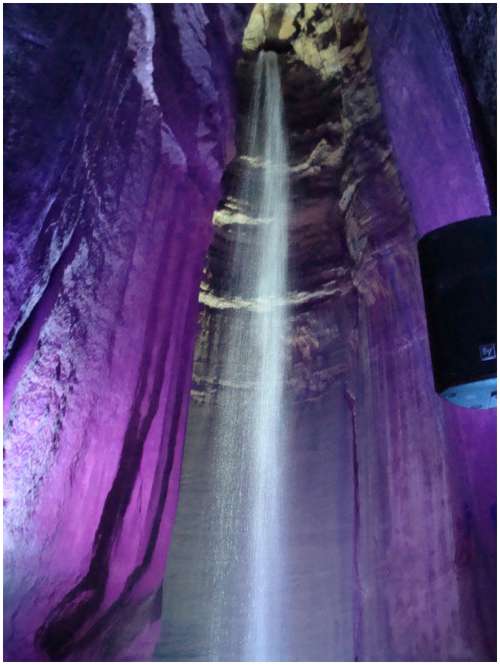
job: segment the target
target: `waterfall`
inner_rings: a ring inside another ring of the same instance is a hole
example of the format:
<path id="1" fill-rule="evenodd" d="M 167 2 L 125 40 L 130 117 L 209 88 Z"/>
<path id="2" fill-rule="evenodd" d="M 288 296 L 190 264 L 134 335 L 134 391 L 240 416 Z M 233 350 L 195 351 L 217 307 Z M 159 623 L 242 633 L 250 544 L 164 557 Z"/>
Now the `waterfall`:
<path id="1" fill-rule="evenodd" d="M 258 159 L 256 152 L 260 146 L 262 161 L 255 198 L 256 217 L 264 227 L 257 247 L 258 276 L 256 286 L 256 299 L 262 309 L 255 317 L 254 332 L 259 350 L 253 420 L 251 483 L 252 517 L 250 538 L 252 543 L 250 620 L 246 654 L 248 658 L 263 659 L 268 656 L 269 631 L 272 631 L 272 640 L 279 640 L 275 618 L 280 615 L 279 577 L 284 555 L 281 549 L 281 531 L 284 521 L 282 497 L 283 491 L 281 448 L 283 442 L 285 361 L 287 264 L 287 229 L 289 201 L 287 159 L 279 69 L 276 53 L 261 51 L 257 66 L 255 99 L 259 101 L 262 93 L 263 101 L 253 105 L 250 121 L 252 129 L 249 153 Z"/>
<path id="2" fill-rule="evenodd" d="M 287 156 L 278 58 L 274 52 L 261 52 L 256 63 L 254 85 L 247 127 L 245 154 L 240 160 L 242 167 L 237 196 L 243 208 L 240 220 L 232 231 L 234 249 L 226 283 L 240 305 L 230 317 L 223 343 L 225 351 L 212 429 L 216 525 L 213 534 L 214 560 L 218 562 L 214 576 L 210 656 L 216 660 L 227 651 L 234 638 L 229 627 L 235 613 L 241 615 L 239 643 L 233 646 L 246 661 L 266 659 L 278 649 L 282 595 L 279 591 L 284 560 L 281 535 L 286 518 L 283 511 L 283 464 L 285 355 L 287 328 L 286 290 L 287 286 L 287 228 L 289 201 Z M 240 585 L 241 598 L 237 604 L 231 596 L 230 570 L 246 581 Z"/>

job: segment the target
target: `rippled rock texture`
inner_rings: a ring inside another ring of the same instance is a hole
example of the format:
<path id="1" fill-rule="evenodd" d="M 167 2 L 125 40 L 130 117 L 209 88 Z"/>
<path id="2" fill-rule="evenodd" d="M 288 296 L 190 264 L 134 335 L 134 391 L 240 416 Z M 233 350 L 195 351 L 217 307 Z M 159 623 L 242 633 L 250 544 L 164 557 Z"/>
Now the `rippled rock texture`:
<path id="1" fill-rule="evenodd" d="M 256 51 L 265 47 L 279 52 L 289 133 L 293 214 L 290 221 L 289 301 L 292 313 L 291 334 L 286 342 L 289 361 L 290 440 L 284 466 L 288 481 L 289 541 L 286 563 L 287 645 L 271 655 L 286 660 L 474 660 L 495 658 L 495 413 L 463 411 L 444 402 L 434 394 L 416 250 L 417 234 L 450 221 L 453 214 L 482 214 L 490 207 L 466 104 L 443 23 L 435 8 L 373 7 L 366 12 L 361 5 L 256 5 L 243 38 L 244 57 L 238 63 L 240 106 L 244 117 Z M 225 195 L 214 217 L 214 238 L 208 254 L 200 298 L 203 305 L 194 369 L 194 381 L 180 504 L 166 578 L 164 627 L 157 658 L 206 660 L 210 629 L 226 631 L 226 659 L 238 659 L 245 627 L 236 566 L 232 561 L 210 561 L 211 523 L 206 506 L 212 506 L 210 429 L 214 402 L 224 387 L 220 382 L 225 353 L 223 332 L 230 317 L 244 317 L 252 302 L 225 279 L 225 268 L 233 252 L 234 224 L 247 224 L 247 243 L 251 243 L 255 221 L 245 216 L 245 202 L 234 197 L 242 158 L 241 154 L 225 169 Z M 222 565 L 229 624 L 217 628 L 209 590 Z M 238 516 L 237 494 L 226 517 L 227 539 L 236 539 L 245 528 Z M 232 384 L 245 390 L 245 368 L 235 368 Z"/>
<path id="2" fill-rule="evenodd" d="M 190 384 L 201 271 L 211 233 L 211 217 L 220 195 L 220 180 L 224 167 L 234 153 L 233 72 L 248 9 L 243 5 L 9 5 L 5 11 L 5 295 L 6 421 L 4 455 L 5 521 L 5 657 L 16 660 L 148 659 L 157 638 L 161 608 L 161 587 L 176 502 Z"/>

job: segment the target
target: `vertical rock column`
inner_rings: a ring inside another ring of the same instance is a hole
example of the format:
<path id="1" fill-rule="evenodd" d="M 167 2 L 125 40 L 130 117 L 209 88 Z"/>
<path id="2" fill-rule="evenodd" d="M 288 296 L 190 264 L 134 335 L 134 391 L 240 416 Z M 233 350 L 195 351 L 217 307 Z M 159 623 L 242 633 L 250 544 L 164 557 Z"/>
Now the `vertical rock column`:
<path id="1" fill-rule="evenodd" d="M 495 118 L 496 110 L 496 5 L 415 5 L 373 5 L 366 7 L 373 67 L 379 90 L 384 118 L 394 149 L 394 154 L 419 236 L 443 225 L 471 217 L 489 214 L 494 202 L 496 183 L 492 186 L 496 140 Z M 463 602 L 458 613 L 465 636 L 483 658 L 494 658 L 496 625 L 496 479 L 496 410 L 482 411 L 459 408 L 438 399 L 443 440 L 439 447 L 445 450 L 447 474 L 451 494 L 450 519 L 455 541 L 455 571 L 457 583 L 468 602 Z"/>

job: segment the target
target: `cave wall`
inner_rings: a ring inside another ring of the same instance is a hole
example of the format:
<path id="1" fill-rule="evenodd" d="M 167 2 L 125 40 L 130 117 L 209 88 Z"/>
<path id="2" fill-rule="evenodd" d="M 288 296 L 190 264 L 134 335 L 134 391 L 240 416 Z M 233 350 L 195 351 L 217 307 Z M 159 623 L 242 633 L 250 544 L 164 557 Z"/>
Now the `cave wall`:
<path id="1" fill-rule="evenodd" d="M 10 659 L 148 659 L 160 634 L 162 583 L 176 505 L 187 409 L 190 413 L 183 486 L 202 488 L 211 400 L 216 394 L 223 308 L 224 237 L 210 219 L 237 176 L 234 141 L 236 115 L 234 70 L 250 5 L 175 5 L 136 8 L 119 5 L 8 5 L 5 9 L 5 199 L 4 256 L 5 442 L 4 446 L 5 656 Z M 302 658 L 453 660 L 495 659 L 495 414 L 461 410 L 441 401 L 433 392 L 415 246 L 418 235 L 455 217 L 489 211 L 480 143 L 442 17 L 434 6 L 369 5 L 322 6 L 311 3 L 258 10 L 245 35 L 245 57 L 239 61 L 240 109 L 245 108 L 253 52 L 266 40 L 281 53 L 293 161 L 291 251 L 294 317 L 288 388 L 293 411 L 290 468 L 295 528 L 291 562 L 297 592 L 288 617 L 296 629 L 288 648 Z M 209 490 L 182 499 L 165 589 L 165 612 L 158 655 L 196 655 L 214 608 L 201 599 L 198 571 L 206 535 L 197 515 L 210 498 Z M 201 325 L 194 365 L 194 386 L 189 404 L 199 285 L 204 264 Z M 467 19 L 451 17 L 459 43 L 467 50 Z M 487 83 L 476 96 L 488 100 Z"/>
<path id="2" fill-rule="evenodd" d="M 469 104 L 473 123 L 478 135 L 479 148 L 483 149 L 487 160 L 491 162 L 490 166 L 496 173 L 497 113 L 497 97 L 496 93 L 497 75 L 496 53 L 497 49 L 497 6 L 493 3 L 467 3 L 461 4 L 452 3 L 439 6 L 451 41 L 449 42 L 455 54 L 456 62 Z"/>
<path id="3" fill-rule="evenodd" d="M 4 630 L 5 658 L 15 660 L 145 659 L 150 656 L 158 634 L 164 567 L 176 504 L 196 328 L 198 290 L 204 256 L 211 236 L 211 214 L 220 196 L 220 177 L 234 150 L 233 63 L 241 44 L 246 5 L 10 5 L 4 12 L 5 84 L 4 350 L 5 354 L 4 518 L 5 580 Z"/>
<path id="4" fill-rule="evenodd" d="M 279 53 L 290 146 L 292 206 L 290 225 L 290 307 L 292 333 L 287 341 L 288 365 L 289 436 L 282 472 L 287 477 L 288 543 L 284 568 L 284 641 L 271 646 L 273 660 L 466 660 L 495 658 L 495 412 L 471 412 L 449 405 L 434 393 L 416 247 L 419 234 L 453 220 L 454 216 L 489 212 L 487 191 L 469 111 L 445 29 L 435 6 L 368 6 L 310 4 L 257 5 L 246 28 L 238 74 L 241 109 L 247 108 L 253 62 L 258 48 L 271 48 Z M 163 631 L 155 656 L 161 660 L 239 660 L 245 633 L 245 610 L 238 566 L 238 540 L 245 532 L 238 453 L 218 461 L 215 443 L 210 440 L 215 403 L 222 390 L 225 331 L 229 317 L 245 318 L 245 297 L 224 280 L 224 269 L 234 251 L 232 228 L 246 204 L 234 199 L 240 166 L 236 158 L 224 172 L 225 195 L 214 218 L 215 231 L 201 288 L 201 329 L 197 345 L 180 502 L 166 577 Z M 216 505 L 212 484 L 221 462 L 233 496 L 223 517 L 213 517 L 203 506 Z M 214 613 L 214 579 L 224 585 L 225 595 Z M 239 367 L 229 382 L 244 393 L 245 380 Z M 225 524 L 226 541 L 217 542 L 217 518 Z"/>
<path id="5" fill-rule="evenodd" d="M 430 230 L 451 222 L 496 212 L 496 5 L 478 4 L 366 5 L 366 11 L 374 68 L 387 129 L 394 147 L 395 157 L 419 236 Z M 457 575 L 463 588 L 469 587 L 485 640 L 486 654 L 492 655 L 495 651 L 496 598 L 494 590 L 496 575 L 496 410 L 480 411 L 458 408 L 442 401 L 442 423 L 447 450 L 447 461 L 454 497 L 453 525 L 457 540 L 456 551 Z"/>
<path id="6" fill-rule="evenodd" d="M 457 60 L 440 4 L 377 4 L 373 3 L 366 7 L 375 72 L 386 122 L 396 156 L 398 167 L 419 235 L 445 224 L 490 213 L 490 204 L 481 155 L 484 149 L 489 149 L 490 135 L 479 136 L 480 129 L 467 98 L 468 89 Z M 490 67 L 469 74 L 469 80 L 482 81 L 495 97 L 496 79 Z M 490 13 L 487 29 L 475 31 L 490 36 L 489 43 L 496 43 L 496 15 Z M 458 43 L 465 43 L 465 36 L 451 27 L 451 33 Z M 488 108 L 488 113 L 495 113 L 482 92 L 482 106 Z"/>

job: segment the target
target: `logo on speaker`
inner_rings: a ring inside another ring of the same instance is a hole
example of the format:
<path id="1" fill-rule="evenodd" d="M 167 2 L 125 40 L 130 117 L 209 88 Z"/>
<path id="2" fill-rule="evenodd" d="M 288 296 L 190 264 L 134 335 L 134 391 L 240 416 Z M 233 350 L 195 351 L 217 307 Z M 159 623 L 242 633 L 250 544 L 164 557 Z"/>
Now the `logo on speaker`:
<path id="1" fill-rule="evenodd" d="M 488 361 L 496 359 L 496 346 L 494 342 L 489 344 L 484 344 L 479 346 L 480 355 L 481 361 Z"/>

